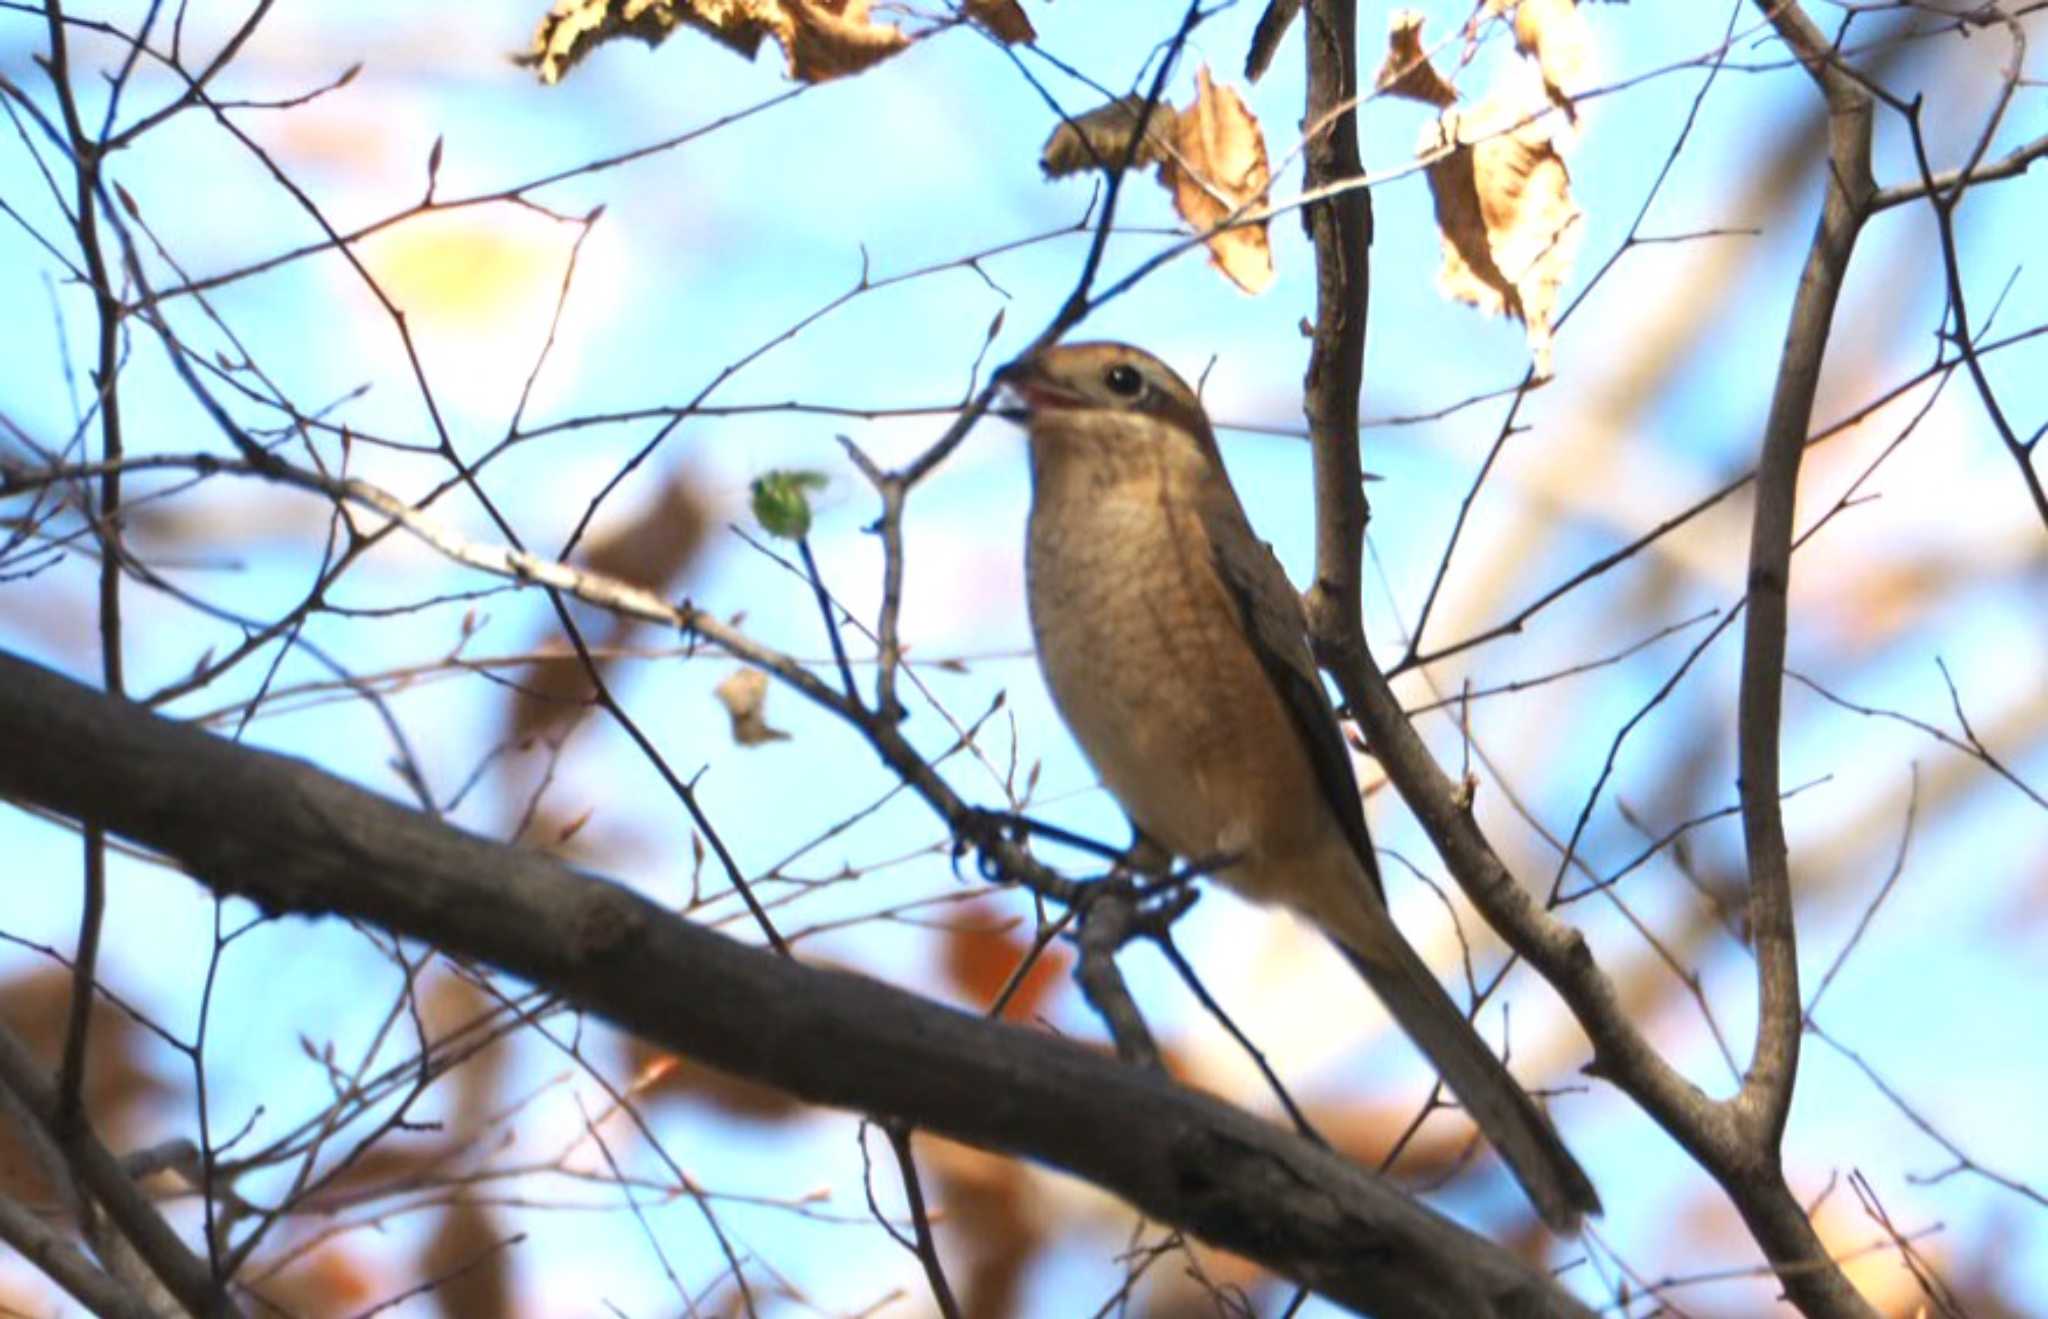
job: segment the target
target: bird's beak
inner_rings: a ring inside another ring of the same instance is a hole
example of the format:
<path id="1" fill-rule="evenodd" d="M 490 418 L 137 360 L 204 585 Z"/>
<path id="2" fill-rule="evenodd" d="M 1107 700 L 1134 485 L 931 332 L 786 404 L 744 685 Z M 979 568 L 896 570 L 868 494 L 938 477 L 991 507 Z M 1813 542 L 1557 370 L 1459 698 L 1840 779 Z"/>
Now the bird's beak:
<path id="1" fill-rule="evenodd" d="M 1027 420 L 1036 413 L 1049 409 L 1078 406 L 1084 401 L 1081 396 L 1054 381 L 1047 373 L 1040 355 L 1034 354 L 1016 359 L 999 370 L 997 380 L 1021 406 L 1014 411 Z"/>

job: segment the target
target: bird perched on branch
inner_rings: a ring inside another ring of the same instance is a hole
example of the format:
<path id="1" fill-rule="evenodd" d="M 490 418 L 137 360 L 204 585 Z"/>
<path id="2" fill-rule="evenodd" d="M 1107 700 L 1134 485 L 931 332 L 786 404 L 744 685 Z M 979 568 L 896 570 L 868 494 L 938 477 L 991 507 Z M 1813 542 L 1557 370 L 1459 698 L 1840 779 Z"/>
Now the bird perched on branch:
<path id="1" fill-rule="evenodd" d="M 1394 924 L 1388 912 L 1350 758 L 1310 651 L 1301 603 L 1269 548 L 1257 538 L 1227 477 L 1208 419 L 1190 387 L 1155 357 L 1124 344 L 1090 343 L 1047 348 L 1014 362 L 1002 374 L 1028 425 L 1034 496 L 1028 532 L 1028 594 L 1039 659 L 1055 703 L 1093 766 L 1146 841 L 1190 861 L 1216 861 L 1215 877 L 1253 901 L 1282 904 L 1307 917 L 1336 942 L 1411 1039 L 1424 1051 L 1554 1230 L 1569 1233 L 1601 1206 L 1593 1187 L 1546 1117 L 1493 1053 Z"/>

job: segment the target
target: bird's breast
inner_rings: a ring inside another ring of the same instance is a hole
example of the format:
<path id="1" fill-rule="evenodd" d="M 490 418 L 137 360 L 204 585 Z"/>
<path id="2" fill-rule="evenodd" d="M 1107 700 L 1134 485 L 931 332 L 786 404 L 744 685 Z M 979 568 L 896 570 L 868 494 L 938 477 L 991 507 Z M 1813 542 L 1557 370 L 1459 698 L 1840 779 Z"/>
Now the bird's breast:
<path id="1" fill-rule="evenodd" d="M 1331 828 L 1306 753 L 1246 637 L 1234 604 L 1217 575 L 1194 495 L 1163 475 L 1110 482 L 1039 480 L 1031 519 L 1027 560 L 1030 607 L 1040 661 L 1054 701 L 1095 770 L 1143 832 L 1178 855 L 1195 860 L 1230 854 L 1252 863 L 1320 845 Z M 1241 887 L 1258 888 L 1255 863 L 1225 876 Z"/>

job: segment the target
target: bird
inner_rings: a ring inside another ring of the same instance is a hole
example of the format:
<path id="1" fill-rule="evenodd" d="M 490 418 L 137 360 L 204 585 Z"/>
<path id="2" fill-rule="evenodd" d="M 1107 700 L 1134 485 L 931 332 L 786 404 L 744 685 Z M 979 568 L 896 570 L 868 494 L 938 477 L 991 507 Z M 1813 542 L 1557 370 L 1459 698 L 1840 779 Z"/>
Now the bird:
<path id="1" fill-rule="evenodd" d="M 1270 547 L 1258 538 L 1229 479 L 1197 393 L 1159 359 L 1126 343 L 1090 342 L 1042 347 L 1005 366 L 998 376 L 1027 431 L 1032 488 L 1026 559 L 1028 605 L 1040 666 L 1056 708 L 1095 771 L 1135 826 L 1141 856 L 1164 852 L 1212 868 L 1214 878 L 1255 903 L 1283 905 L 1305 917 L 1336 943 L 1500 1154 L 1547 1226 L 1568 1236 L 1601 1205 L 1591 1181 L 1539 1106 L 1518 1084 L 1399 930 L 1389 914 L 1350 756 L 1311 653 L 1303 605 Z"/>

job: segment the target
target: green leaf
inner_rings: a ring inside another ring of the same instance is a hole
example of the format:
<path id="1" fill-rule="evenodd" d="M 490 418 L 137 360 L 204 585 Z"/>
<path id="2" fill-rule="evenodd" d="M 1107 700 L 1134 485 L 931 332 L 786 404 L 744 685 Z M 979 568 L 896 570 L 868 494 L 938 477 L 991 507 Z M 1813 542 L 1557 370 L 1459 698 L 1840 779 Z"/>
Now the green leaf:
<path id="1" fill-rule="evenodd" d="M 827 486 L 828 478 L 820 472 L 807 470 L 775 470 L 752 482 L 752 509 L 757 520 L 771 535 L 792 540 L 800 540 L 808 534 L 812 517 L 809 492 L 821 490 Z"/>

